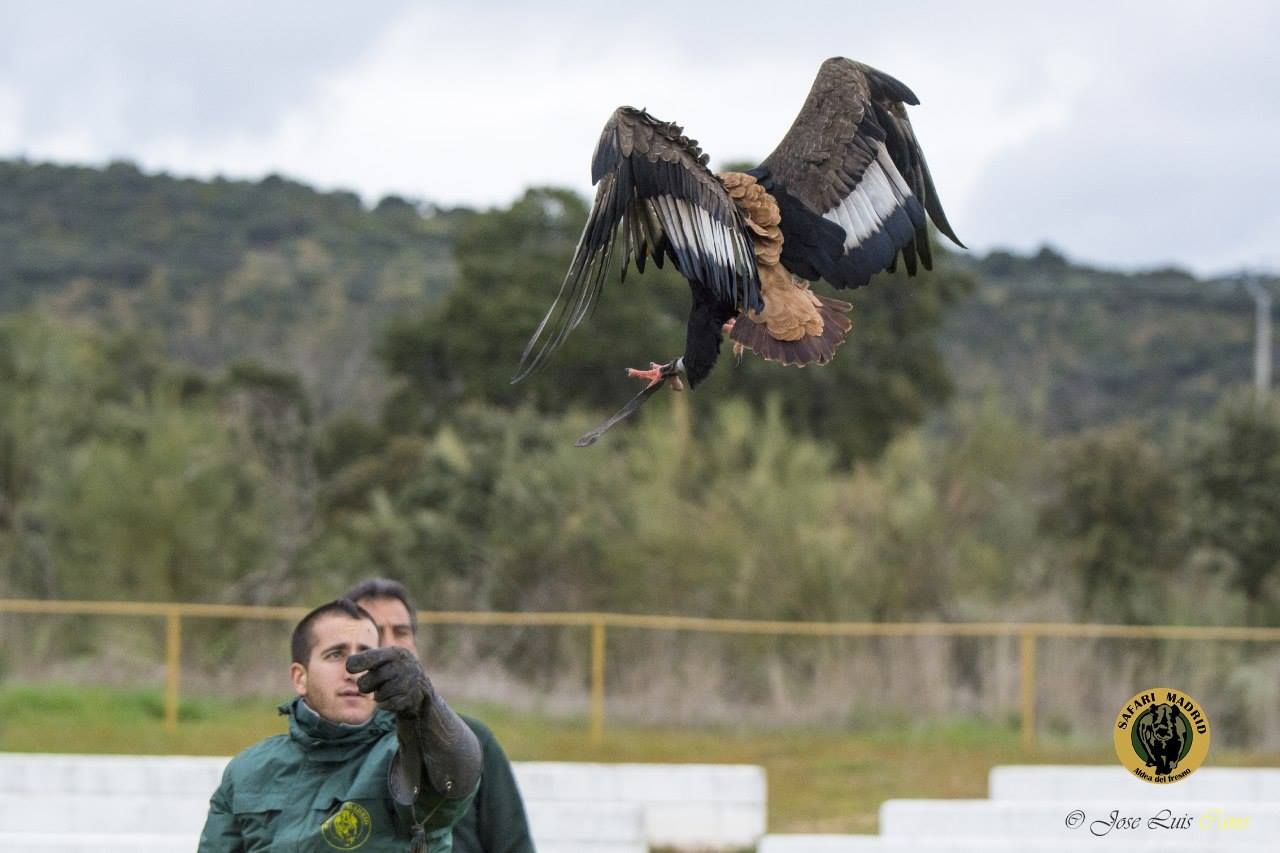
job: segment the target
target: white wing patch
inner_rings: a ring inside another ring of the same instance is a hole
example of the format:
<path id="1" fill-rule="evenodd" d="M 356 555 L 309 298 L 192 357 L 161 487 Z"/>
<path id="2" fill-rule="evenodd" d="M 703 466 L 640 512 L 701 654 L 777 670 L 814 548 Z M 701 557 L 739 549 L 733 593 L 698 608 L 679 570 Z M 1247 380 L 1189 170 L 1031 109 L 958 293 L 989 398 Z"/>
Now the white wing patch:
<path id="1" fill-rule="evenodd" d="M 845 232 L 844 249 L 848 251 L 859 245 L 882 228 L 884 223 L 912 194 L 905 181 L 894 165 L 884 144 L 877 142 L 877 158 L 868 165 L 856 187 L 834 207 L 822 214 L 824 218 L 840 226 Z"/>
<path id="2" fill-rule="evenodd" d="M 743 272 L 747 269 L 745 259 L 752 256 L 742 244 L 744 237 L 737 230 L 718 221 L 706 210 L 683 199 L 664 194 L 657 196 L 651 200 L 668 238 L 674 245 L 678 254 L 690 253 L 701 257 L 704 262 Z"/>
<path id="3" fill-rule="evenodd" d="M 681 248 L 703 250 L 711 250 L 722 241 L 725 229 L 717 225 L 707 211 L 682 199 L 664 195 L 658 198 L 667 213 L 667 221 L 675 227 L 669 231 L 669 235 Z"/>

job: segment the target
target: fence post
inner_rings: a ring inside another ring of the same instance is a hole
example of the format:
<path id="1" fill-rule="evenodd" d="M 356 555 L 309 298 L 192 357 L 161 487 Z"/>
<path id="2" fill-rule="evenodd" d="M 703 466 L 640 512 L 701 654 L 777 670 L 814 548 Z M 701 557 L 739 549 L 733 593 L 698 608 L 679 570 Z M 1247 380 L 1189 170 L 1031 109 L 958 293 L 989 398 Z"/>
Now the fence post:
<path id="1" fill-rule="evenodd" d="M 1035 718 L 1036 708 L 1036 634 L 1031 630 L 1024 629 L 1020 633 L 1021 687 L 1021 748 L 1024 753 L 1030 753 L 1034 747 L 1036 722 Z"/>
<path id="2" fill-rule="evenodd" d="M 604 730 L 604 671 L 605 649 L 605 623 L 601 618 L 592 622 L 591 673 L 591 739 L 593 744 L 598 745 L 602 742 Z"/>
<path id="3" fill-rule="evenodd" d="M 179 687 L 181 655 L 181 638 L 180 611 L 175 608 L 166 612 L 166 685 L 164 714 L 166 731 L 176 732 L 178 721 Z"/>

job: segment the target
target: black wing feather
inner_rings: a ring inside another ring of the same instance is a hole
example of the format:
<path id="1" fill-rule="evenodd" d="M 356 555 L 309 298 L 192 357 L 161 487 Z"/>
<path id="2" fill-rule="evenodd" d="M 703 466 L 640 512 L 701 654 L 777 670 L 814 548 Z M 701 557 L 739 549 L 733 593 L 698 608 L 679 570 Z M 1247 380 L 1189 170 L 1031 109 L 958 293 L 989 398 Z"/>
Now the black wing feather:
<path id="1" fill-rule="evenodd" d="M 524 349 L 515 382 L 539 368 L 591 311 L 603 290 L 619 230 L 624 236 L 621 277 L 633 261 L 641 274 L 649 256 L 660 269 L 667 257 L 690 283 L 709 289 L 712 300 L 742 309 L 761 310 L 763 306 L 754 254 L 743 216 L 716 176 L 706 166 L 708 157 L 676 125 L 657 121 L 645 111 L 623 106 L 607 122 L 592 158 L 592 178 L 597 187 L 595 200 L 559 293 Z"/>
<path id="2" fill-rule="evenodd" d="M 805 278 L 823 277 L 838 287 L 860 287 L 881 270 L 894 268 L 899 253 L 909 274 L 933 266 L 926 223 L 931 218 L 945 236 L 963 247 L 946 218 L 903 105 L 920 103 L 914 93 L 902 82 L 869 66 L 839 57 L 825 61 L 799 115 L 779 146 L 753 173 L 778 200 L 782 214 L 783 264 Z"/>

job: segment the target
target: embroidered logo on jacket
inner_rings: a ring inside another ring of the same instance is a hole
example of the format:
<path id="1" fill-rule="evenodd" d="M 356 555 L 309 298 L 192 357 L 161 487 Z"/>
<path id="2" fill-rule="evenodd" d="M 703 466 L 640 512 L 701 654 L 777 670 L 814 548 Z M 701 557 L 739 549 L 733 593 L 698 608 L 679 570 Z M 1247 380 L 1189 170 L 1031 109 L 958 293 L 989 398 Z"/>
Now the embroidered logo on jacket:
<path id="1" fill-rule="evenodd" d="M 325 841 L 332 847 L 339 850 L 354 850 L 364 845 L 370 837 L 372 830 L 372 819 L 367 809 L 355 802 L 344 802 L 338 810 L 321 824 L 321 833 Z"/>

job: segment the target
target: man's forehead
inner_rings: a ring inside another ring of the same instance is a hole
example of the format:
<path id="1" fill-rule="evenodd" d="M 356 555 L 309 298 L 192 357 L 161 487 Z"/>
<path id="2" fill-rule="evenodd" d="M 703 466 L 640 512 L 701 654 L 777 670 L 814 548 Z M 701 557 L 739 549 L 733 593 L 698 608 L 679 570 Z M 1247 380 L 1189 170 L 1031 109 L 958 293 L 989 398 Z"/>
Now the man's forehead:
<path id="1" fill-rule="evenodd" d="M 368 619 L 351 617 L 344 614 L 324 614 L 311 625 L 316 647 L 326 647 L 339 643 L 361 643 L 377 646 L 377 629 Z"/>

